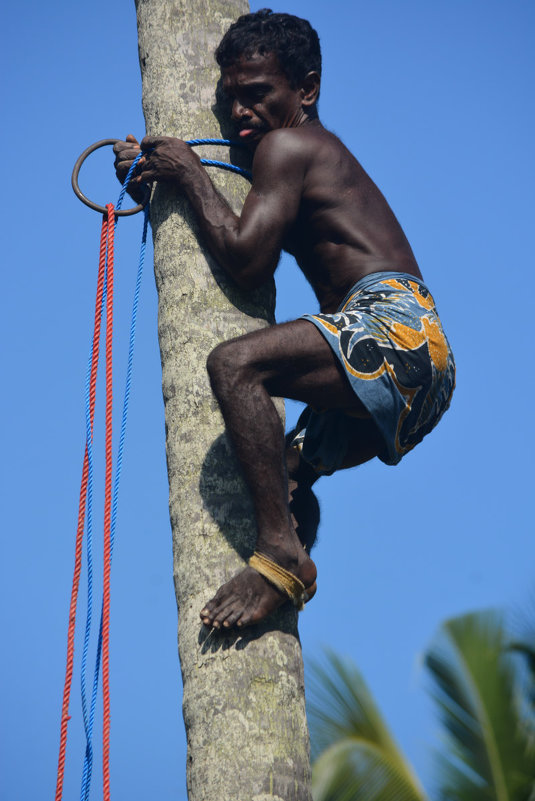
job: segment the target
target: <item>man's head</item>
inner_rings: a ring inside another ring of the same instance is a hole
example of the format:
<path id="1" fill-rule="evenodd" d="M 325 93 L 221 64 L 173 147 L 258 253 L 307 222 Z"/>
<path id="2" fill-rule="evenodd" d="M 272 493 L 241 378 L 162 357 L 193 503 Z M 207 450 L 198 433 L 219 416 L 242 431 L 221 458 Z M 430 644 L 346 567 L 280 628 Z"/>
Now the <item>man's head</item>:
<path id="1" fill-rule="evenodd" d="M 232 117 L 239 126 L 241 141 L 254 148 L 266 132 L 277 128 L 294 127 L 317 117 L 316 104 L 319 92 L 321 58 L 318 36 L 307 21 L 285 14 L 273 14 L 267 9 L 256 13 L 242 16 L 228 30 L 216 51 L 216 58 L 221 68 L 223 89 L 232 103 Z"/>
<path id="2" fill-rule="evenodd" d="M 289 14 L 275 13 L 268 9 L 263 9 L 258 12 L 241 16 L 229 29 L 224 36 L 215 53 L 217 62 L 222 69 L 227 68 L 243 58 L 248 59 L 255 54 L 266 56 L 271 52 L 275 55 L 282 70 L 293 89 L 300 85 L 309 72 L 315 72 L 321 77 L 321 54 L 319 37 L 308 21 Z"/>

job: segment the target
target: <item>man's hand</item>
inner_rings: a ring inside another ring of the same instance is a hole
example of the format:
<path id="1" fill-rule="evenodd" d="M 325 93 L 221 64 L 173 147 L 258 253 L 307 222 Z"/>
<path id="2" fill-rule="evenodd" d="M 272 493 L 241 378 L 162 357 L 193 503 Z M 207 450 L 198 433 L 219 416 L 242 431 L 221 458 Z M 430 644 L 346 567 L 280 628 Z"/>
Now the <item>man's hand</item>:
<path id="1" fill-rule="evenodd" d="M 124 142 L 118 142 L 114 145 L 113 150 L 116 156 L 114 164 L 117 177 L 122 185 L 133 162 L 140 152 L 140 146 L 136 139 L 133 135 L 129 134 Z M 133 198 L 136 203 L 141 203 L 145 197 L 145 187 L 140 185 L 140 182 L 131 179 L 127 188 L 128 194 Z M 142 164 L 143 160 L 142 158 L 138 164 Z M 140 169 L 138 165 L 136 172 Z"/>
<path id="2" fill-rule="evenodd" d="M 140 173 L 135 178 L 136 183 L 150 183 L 157 181 L 171 183 L 180 186 L 193 180 L 200 170 L 200 159 L 183 140 L 172 137 L 152 137 L 146 136 L 141 143 L 141 149 L 145 156 L 139 161 Z"/>

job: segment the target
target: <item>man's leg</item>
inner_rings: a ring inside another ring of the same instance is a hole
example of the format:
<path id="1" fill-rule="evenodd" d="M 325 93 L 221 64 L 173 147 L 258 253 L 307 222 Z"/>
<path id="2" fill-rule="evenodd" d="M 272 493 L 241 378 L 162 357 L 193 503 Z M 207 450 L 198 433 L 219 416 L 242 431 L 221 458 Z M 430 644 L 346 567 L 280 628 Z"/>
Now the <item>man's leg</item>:
<path id="1" fill-rule="evenodd" d="M 213 390 L 219 402 L 229 436 L 251 493 L 256 515 L 258 535 L 256 549 L 295 575 L 308 587 L 314 584 L 316 573 L 315 566 L 301 546 L 290 517 L 284 431 L 271 397 L 284 397 L 298 400 L 319 408 L 346 409 L 366 415 L 366 411 L 352 390 L 328 344 L 313 324 L 303 319 L 257 331 L 222 344 L 215 349 L 208 359 L 208 368 Z M 280 605 L 287 598 L 252 568 L 247 568 L 222 587 L 201 612 L 202 619 L 208 625 L 229 627 L 235 625 L 243 626 L 259 621 Z"/>
<path id="2" fill-rule="evenodd" d="M 298 431 L 294 430 L 286 435 L 286 461 L 288 476 L 288 493 L 290 512 L 295 531 L 301 543 L 309 555 L 316 542 L 320 518 L 320 510 L 318 501 L 312 487 L 321 476 L 301 455 L 300 450 L 291 444 Z M 369 418 L 352 419 L 352 439 L 347 444 L 347 450 L 343 461 L 338 469 L 342 470 L 357 466 L 376 456 L 384 445 L 375 423 Z"/>
<path id="3" fill-rule="evenodd" d="M 320 518 L 319 504 L 312 487 L 321 476 L 302 458 L 299 450 L 291 445 L 295 432 L 286 434 L 286 445 L 285 456 L 288 478 L 288 500 L 291 520 L 294 529 L 302 545 L 309 555 L 316 541 Z"/>

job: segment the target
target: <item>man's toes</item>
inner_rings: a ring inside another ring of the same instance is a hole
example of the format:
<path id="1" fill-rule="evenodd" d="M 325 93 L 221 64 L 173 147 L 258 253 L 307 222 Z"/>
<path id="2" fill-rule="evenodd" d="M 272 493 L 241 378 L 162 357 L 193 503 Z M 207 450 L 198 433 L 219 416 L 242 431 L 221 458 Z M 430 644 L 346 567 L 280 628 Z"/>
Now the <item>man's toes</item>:
<path id="1" fill-rule="evenodd" d="M 203 623 L 208 626 L 212 626 L 218 610 L 210 603 L 205 606 L 200 612 L 200 616 Z"/>
<path id="2" fill-rule="evenodd" d="M 234 607 L 229 613 L 225 619 L 222 624 L 224 628 L 231 628 L 235 626 L 238 620 L 241 616 L 243 612 L 243 608 L 235 609 Z"/>
<path id="3" fill-rule="evenodd" d="M 210 625 L 213 618 L 212 604 L 210 602 L 201 610 L 200 615 L 201 618 L 206 625 Z"/>
<path id="4" fill-rule="evenodd" d="M 230 602 L 221 607 L 213 617 L 212 625 L 216 628 L 220 628 L 220 627 L 228 617 L 235 609 L 235 601 L 230 601 Z"/>
<path id="5" fill-rule="evenodd" d="M 214 619 L 225 605 L 225 594 L 221 592 L 222 588 L 220 588 L 216 594 L 203 608 L 200 613 L 200 617 L 206 625 L 211 625 Z"/>
<path id="6" fill-rule="evenodd" d="M 254 615 L 248 610 L 242 610 L 242 614 L 238 618 L 235 625 L 241 628 L 250 625 L 255 622 Z"/>

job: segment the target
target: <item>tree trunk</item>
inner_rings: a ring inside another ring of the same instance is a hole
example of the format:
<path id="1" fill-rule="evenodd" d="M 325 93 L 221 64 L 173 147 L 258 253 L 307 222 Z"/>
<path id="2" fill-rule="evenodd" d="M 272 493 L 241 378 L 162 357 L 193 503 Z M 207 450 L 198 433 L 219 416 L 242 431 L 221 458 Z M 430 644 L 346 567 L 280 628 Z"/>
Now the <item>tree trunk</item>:
<path id="1" fill-rule="evenodd" d="M 303 670 L 296 615 L 288 603 L 266 623 L 227 636 L 209 632 L 200 622 L 199 611 L 220 585 L 238 571 L 253 550 L 256 535 L 251 503 L 225 436 L 223 423 L 209 386 L 205 364 L 208 353 L 220 342 L 273 321 L 274 284 L 247 296 L 236 289 L 198 243 L 190 210 L 183 201 L 162 186 L 156 189 L 151 205 L 157 287 L 159 296 L 159 332 L 163 377 L 176 595 L 179 612 L 178 639 L 184 689 L 183 709 L 188 741 L 187 780 L 189 801 L 265 801 L 272 799 L 303 801 L 310 799 L 308 741 L 305 712 Z M 185 138 L 225 136 L 214 106 L 218 69 L 212 53 L 230 23 L 248 10 L 246 0 L 137 0 L 140 62 L 143 82 L 143 105 L 148 135 L 172 135 Z M 210 168 L 214 181 L 235 210 L 239 210 L 249 184 L 241 177 Z M 228 155 L 217 148 L 203 148 L 203 155 L 222 160 Z"/>

